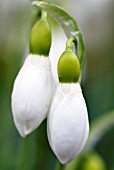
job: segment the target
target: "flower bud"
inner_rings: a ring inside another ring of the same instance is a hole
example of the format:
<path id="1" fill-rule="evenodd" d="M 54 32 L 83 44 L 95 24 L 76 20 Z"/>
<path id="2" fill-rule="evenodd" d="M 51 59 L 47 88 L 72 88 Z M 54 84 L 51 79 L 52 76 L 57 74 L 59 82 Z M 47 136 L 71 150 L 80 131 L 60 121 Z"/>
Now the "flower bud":
<path id="1" fill-rule="evenodd" d="M 51 71 L 51 67 L 49 58 L 43 56 L 39 56 L 31 54 L 29 54 L 24 63 L 15 80 L 12 95 L 12 109 L 14 121 L 17 128 L 21 136 L 24 137 L 30 133 L 37 128 L 46 117 L 50 107 L 54 92 L 54 83 Z"/>
<path id="2" fill-rule="evenodd" d="M 60 83 L 56 91 L 51 107 L 50 112 L 48 116 L 48 125 L 47 129 L 48 133 L 48 137 L 50 145 L 55 154 L 61 163 L 65 164 L 71 161 L 72 160 L 81 152 L 85 145 L 88 137 L 89 129 L 88 117 L 86 104 L 82 93 L 81 88 L 79 83 Z"/>
<path id="3" fill-rule="evenodd" d="M 59 81 L 62 83 L 69 83 L 78 82 L 80 74 L 80 65 L 77 57 L 74 52 L 73 52 L 70 50 L 65 50 L 67 51 L 63 52 L 59 60 L 58 65 L 58 73 Z"/>
<path id="4" fill-rule="evenodd" d="M 49 24 L 46 18 L 46 16 L 44 17 L 42 17 L 40 21 L 39 21 L 33 26 L 30 37 L 30 53 L 35 54 L 46 56 L 48 56 L 51 44 L 51 32 Z"/>

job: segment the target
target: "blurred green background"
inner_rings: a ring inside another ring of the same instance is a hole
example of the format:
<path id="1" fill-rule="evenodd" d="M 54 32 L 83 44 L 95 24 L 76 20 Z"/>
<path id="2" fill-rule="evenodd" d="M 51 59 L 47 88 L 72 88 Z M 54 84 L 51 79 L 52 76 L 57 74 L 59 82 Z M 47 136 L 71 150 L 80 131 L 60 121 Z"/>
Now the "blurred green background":
<path id="1" fill-rule="evenodd" d="M 88 108 L 90 124 L 90 133 L 91 131 L 90 139 L 84 151 L 77 159 L 67 166 L 67 170 L 109 170 L 114 170 L 114 0 L 100 0 L 102 1 L 94 0 L 67 0 L 63 1 L 59 0 L 54 1 L 49 2 L 54 2 L 64 7 L 78 22 L 84 35 L 86 46 L 86 59 L 82 82 L 82 86 L 84 95 Z M 0 170 L 54 170 L 57 161 L 48 144 L 46 133 L 46 121 L 34 132 L 23 140 L 19 135 L 15 127 L 12 116 L 11 105 L 11 94 L 14 80 L 23 62 L 24 57 L 29 53 L 29 37 L 31 28 L 39 13 L 38 9 L 31 7 L 31 3 L 26 0 L 9 0 L 4 1 L 0 1 Z M 65 36 L 62 31 L 63 37 L 59 33 L 60 26 L 58 29 L 53 26 L 56 48 L 52 49 L 57 60 L 56 52 L 58 55 L 65 46 L 62 42 L 65 42 Z M 59 45 L 60 49 L 57 49 L 57 43 Z"/>

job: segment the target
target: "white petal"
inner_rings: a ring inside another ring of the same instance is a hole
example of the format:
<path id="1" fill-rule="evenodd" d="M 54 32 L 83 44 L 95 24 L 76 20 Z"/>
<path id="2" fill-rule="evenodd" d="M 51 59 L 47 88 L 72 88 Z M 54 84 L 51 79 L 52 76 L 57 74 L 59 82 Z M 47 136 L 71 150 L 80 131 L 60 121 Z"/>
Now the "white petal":
<path id="1" fill-rule="evenodd" d="M 51 72 L 50 63 L 49 58 L 47 57 L 33 55 L 29 55 L 26 59 L 24 64 L 16 78 L 12 94 L 12 108 L 14 120 L 16 126 L 20 134 L 24 137 L 38 127 L 44 119 L 45 119 L 50 108 L 50 105 L 53 97 L 54 89 L 54 84 Z"/>
<path id="2" fill-rule="evenodd" d="M 88 114 L 86 114 L 86 125 L 84 137 L 81 148 L 80 149 L 78 153 L 79 154 L 83 149 L 86 144 L 88 138 L 89 132 L 89 125 Z"/>
<path id="3" fill-rule="evenodd" d="M 77 156 L 84 146 L 86 142 L 88 134 L 88 127 L 89 129 L 88 123 L 87 110 L 86 106 L 81 90 L 80 86 L 77 82 L 76 84 L 59 84 L 54 98 L 51 107 L 50 113 L 48 117 L 48 134 L 49 142 L 56 156 L 57 156 L 61 163 L 65 164 L 72 160 Z"/>

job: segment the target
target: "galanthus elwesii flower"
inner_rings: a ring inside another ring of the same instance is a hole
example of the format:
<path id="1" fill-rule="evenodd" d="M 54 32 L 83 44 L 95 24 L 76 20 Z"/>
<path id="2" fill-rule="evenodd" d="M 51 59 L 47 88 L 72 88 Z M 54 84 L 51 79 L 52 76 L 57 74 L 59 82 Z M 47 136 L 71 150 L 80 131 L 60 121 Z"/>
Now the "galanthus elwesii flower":
<path id="1" fill-rule="evenodd" d="M 66 164 L 72 160 L 81 152 L 85 145 L 88 137 L 89 129 L 88 117 L 86 104 L 84 99 L 80 85 L 78 82 L 79 77 L 80 73 L 80 65 L 78 60 L 75 54 L 70 50 L 66 50 L 61 56 L 58 63 L 58 75 L 60 83 L 59 84 L 56 90 L 55 96 L 54 96 L 51 107 L 50 112 L 48 116 L 48 125 L 47 129 L 49 142 L 52 149 L 59 160 L 62 164 Z"/>
<path id="2" fill-rule="evenodd" d="M 51 33 L 49 25 L 46 19 L 46 14 L 43 13 L 42 16 L 41 20 L 36 23 L 33 27 L 30 38 L 30 53 L 27 57 L 24 63 L 15 80 L 12 95 L 12 109 L 14 121 L 17 128 L 21 136 L 24 137 L 30 133 L 37 128 L 46 117 L 50 107 L 54 92 L 54 83 L 51 71 L 51 66 L 50 61 L 48 56 L 51 43 Z"/>
<path id="3" fill-rule="evenodd" d="M 26 59 L 23 66 L 20 71 L 15 81 L 13 90 L 12 95 L 12 108 L 14 120 L 16 126 L 21 136 L 24 137 L 38 127 L 41 123 L 46 117 L 49 110 L 53 95 L 54 91 L 54 85 L 53 78 L 51 72 L 50 62 L 48 57 L 39 56 L 30 54 Z"/>
<path id="4" fill-rule="evenodd" d="M 50 113 L 48 116 L 48 136 L 50 144 L 53 150 L 60 162 L 64 164 L 67 163 L 75 158 L 82 150 L 86 143 L 87 137 L 88 137 L 89 129 L 88 119 L 87 110 L 84 98 L 82 94 L 81 88 L 79 83 L 60 83 L 56 91 L 51 107 Z"/>

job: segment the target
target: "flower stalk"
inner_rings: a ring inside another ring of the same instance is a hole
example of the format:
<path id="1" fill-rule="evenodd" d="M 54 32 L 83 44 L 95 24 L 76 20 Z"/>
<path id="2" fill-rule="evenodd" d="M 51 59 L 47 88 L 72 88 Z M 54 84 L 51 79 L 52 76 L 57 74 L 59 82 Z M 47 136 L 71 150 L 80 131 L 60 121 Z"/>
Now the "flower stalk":
<path id="1" fill-rule="evenodd" d="M 66 50 L 71 50 L 72 46 L 72 42 L 75 42 L 75 37 L 71 37 L 67 40 L 66 45 Z"/>
<path id="2" fill-rule="evenodd" d="M 55 4 L 47 2 L 39 1 L 33 1 L 32 4 L 33 5 L 37 6 L 44 10 L 61 25 L 65 33 L 68 38 L 70 37 L 74 37 L 75 39 L 75 46 L 77 53 L 78 54 L 76 54 L 78 58 L 80 63 L 81 71 L 82 71 L 84 65 L 85 55 L 85 47 L 84 38 L 79 26 L 76 20 L 69 14 L 63 9 L 59 6 Z"/>
<path id="3" fill-rule="evenodd" d="M 47 17 L 47 12 L 43 10 L 42 11 L 42 19 L 46 19 Z"/>

